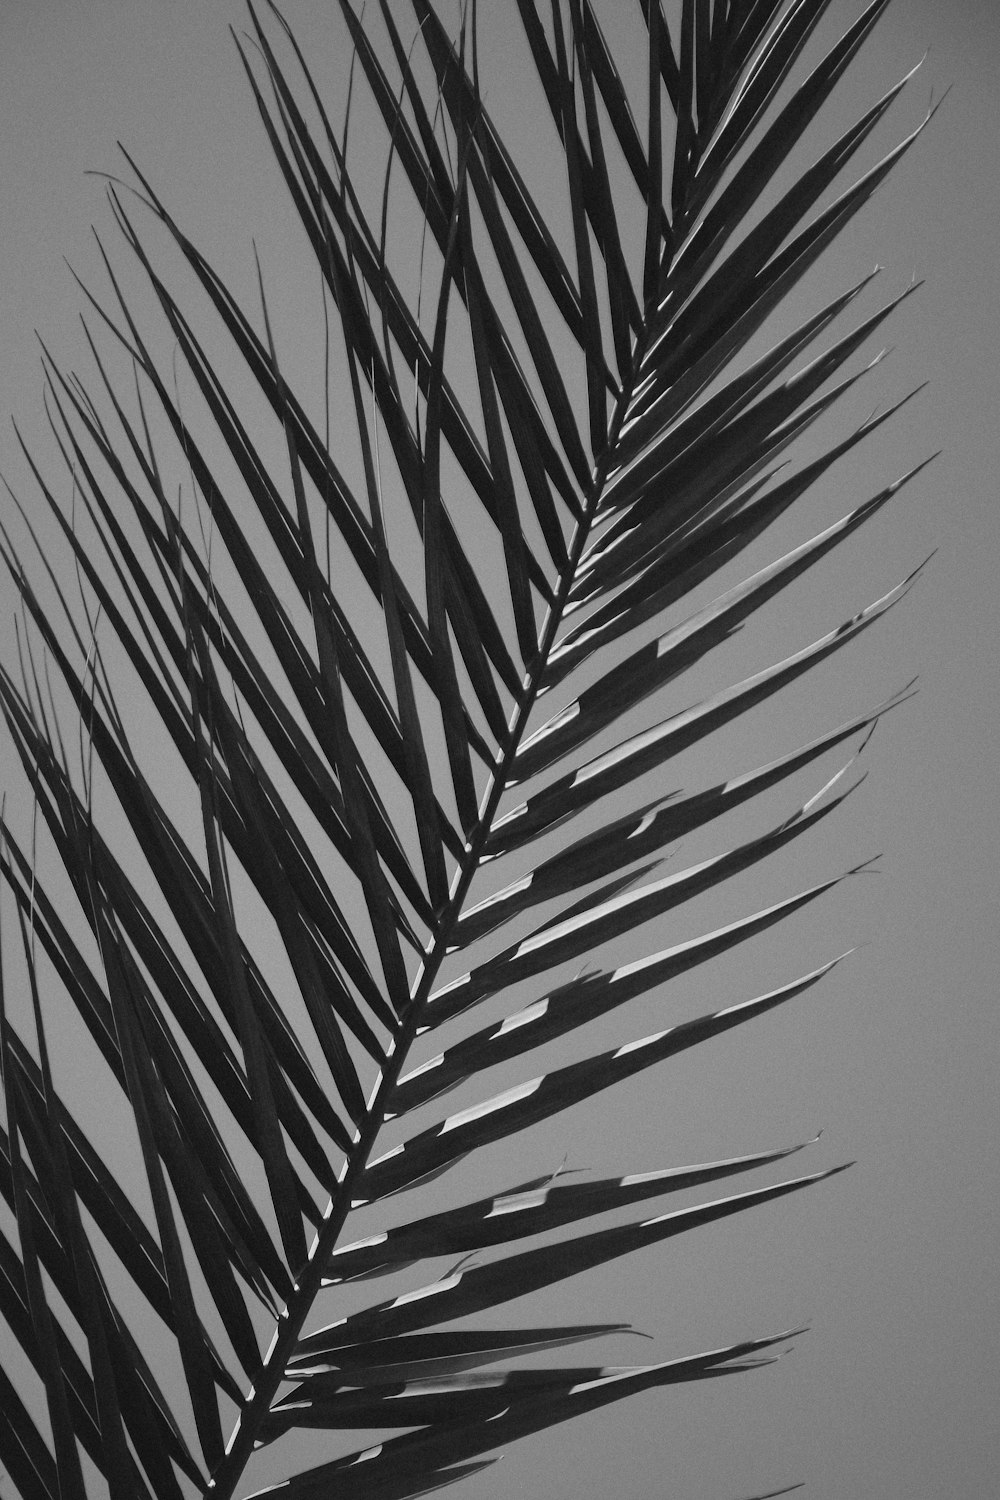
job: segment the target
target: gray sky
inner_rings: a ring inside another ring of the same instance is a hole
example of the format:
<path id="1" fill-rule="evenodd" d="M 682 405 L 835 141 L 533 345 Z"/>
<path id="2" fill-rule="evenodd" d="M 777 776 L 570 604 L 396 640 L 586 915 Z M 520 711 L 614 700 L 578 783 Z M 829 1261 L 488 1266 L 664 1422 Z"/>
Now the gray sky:
<path id="1" fill-rule="evenodd" d="M 565 1120 L 537 1148 L 540 1171 L 562 1159 L 611 1172 L 641 1170 L 787 1144 L 826 1131 L 804 1169 L 857 1157 L 855 1170 L 814 1191 L 621 1262 L 593 1282 L 572 1281 L 533 1311 L 541 1322 L 583 1316 L 630 1319 L 657 1343 L 620 1342 L 609 1359 L 664 1359 L 808 1321 L 813 1330 L 778 1367 L 743 1378 L 653 1394 L 520 1444 L 467 1493 L 469 1500 L 677 1495 L 689 1500 L 728 1500 L 804 1478 L 810 1500 L 979 1500 L 994 1491 L 1000 1467 L 997 1433 L 997 925 L 997 608 L 1000 328 L 994 266 L 1000 194 L 995 152 L 1000 133 L 1000 21 L 989 1 L 896 0 L 855 69 L 834 117 L 855 114 L 930 49 L 929 59 L 878 138 L 887 145 L 917 122 L 932 91 L 953 90 L 931 128 L 830 258 L 825 286 L 847 285 L 877 260 L 885 267 L 884 293 L 903 289 L 912 272 L 928 282 L 889 327 L 896 353 L 860 402 L 887 401 L 925 377 L 931 389 L 904 411 L 871 459 L 869 487 L 828 499 L 830 520 L 937 447 L 945 454 L 816 584 L 752 630 L 754 663 L 775 659 L 861 608 L 937 548 L 931 568 L 901 608 L 788 705 L 788 738 L 769 750 L 763 719 L 731 763 L 737 772 L 875 702 L 919 671 L 921 695 L 882 723 L 867 753 L 869 781 L 807 850 L 726 895 L 732 916 L 883 849 L 882 874 L 855 881 L 749 957 L 670 995 L 670 1019 L 695 1012 L 716 986 L 721 1002 L 778 983 L 856 943 L 866 945 L 805 1001 L 680 1060 Z M 99 282 L 90 222 L 115 236 L 93 169 L 120 170 L 113 143 L 120 137 L 236 291 L 251 296 L 255 234 L 279 305 L 278 268 L 290 214 L 225 25 L 244 18 L 231 0 L 7 0 L 0 16 L 0 317 L 4 331 L 0 408 L 40 435 L 41 382 L 33 328 L 69 363 L 85 363 L 76 315 L 82 300 L 61 259 Z M 321 0 L 287 0 L 287 15 L 314 47 L 329 33 Z M 624 1039 L 654 1028 L 661 1012 L 654 1003 L 615 1022 Z M 0 469 L 29 494 L 10 430 L 0 441 Z M 531 1171 L 521 1161 L 495 1177 L 499 1187 Z M 834 22 L 861 7 L 834 0 Z M 786 534 L 807 536 L 809 514 Z"/>

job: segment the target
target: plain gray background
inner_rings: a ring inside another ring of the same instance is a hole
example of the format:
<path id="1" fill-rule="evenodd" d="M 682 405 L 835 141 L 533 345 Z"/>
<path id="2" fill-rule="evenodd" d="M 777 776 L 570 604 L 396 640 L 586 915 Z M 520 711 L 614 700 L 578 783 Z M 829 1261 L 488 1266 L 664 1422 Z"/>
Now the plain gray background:
<path id="1" fill-rule="evenodd" d="M 919 671 L 921 695 L 881 725 L 868 751 L 869 781 L 808 849 L 733 895 L 732 916 L 883 849 L 882 875 L 850 883 L 778 940 L 676 993 L 676 1017 L 773 985 L 856 944 L 866 945 L 805 1001 L 572 1116 L 557 1137 L 576 1163 L 612 1173 L 707 1159 L 824 1135 L 805 1168 L 858 1157 L 855 1170 L 808 1194 L 636 1256 L 525 1308 L 525 1319 L 622 1318 L 657 1336 L 652 1345 L 621 1340 L 610 1359 L 664 1359 L 809 1321 L 813 1331 L 772 1371 L 648 1396 L 522 1443 L 463 1494 L 553 1500 L 606 1495 L 721 1500 L 805 1480 L 812 1500 L 985 1500 L 998 1485 L 997 1276 L 997 741 L 998 389 L 996 272 L 999 19 L 989 0 L 896 0 L 825 119 L 845 123 L 930 49 L 929 59 L 878 136 L 886 147 L 918 121 L 931 95 L 954 87 L 929 131 L 829 258 L 822 285 L 831 292 L 881 262 L 885 294 L 903 289 L 913 272 L 928 283 L 889 326 L 896 353 L 854 412 L 929 378 L 932 387 L 907 408 L 843 495 L 826 499 L 828 521 L 937 447 L 945 454 L 854 546 L 759 626 L 745 670 L 774 659 L 847 617 L 938 549 L 918 588 L 882 627 L 798 693 L 772 746 L 763 726 L 730 767 L 738 772 L 874 702 Z M 289 210 L 225 25 L 245 22 L 236 0 L 7 0 L 0 17 L 0 412 L 43 434 L 35 327 L 68 363 L 86 364 L 76 318 L 81 300 L 61 257 L 100 284 L 90 222 L 114 236 L 92 169 L 120 170 L 114 139 L 126 142 L 191 234 L 244 297 L 253 295 L 251 234 L 256 235 L 280 313 L 286 307 L 279 269 Z M 311 49 L 340 36 L 321 0 L 288 0 L 287 14 Z M 0 470 L 30 495 L 11 434 L 0 439 Z M 487 0 L 485 21 L 503 37 L 515 7 Z M 661 1010 L 616 1022 L 624 1038 L 652 1029 Z M 861 7 L 835 0 L 826 37 Z M 520 1160 L 495 1180 L 499 1186 L 532 1169 Z M 787 533 L 795 541 L 810 534 L 807 515 Z M 546 127 L 522 120 L 525 141 Z M 3 784 L 14 780 L 3 746 Z"/>

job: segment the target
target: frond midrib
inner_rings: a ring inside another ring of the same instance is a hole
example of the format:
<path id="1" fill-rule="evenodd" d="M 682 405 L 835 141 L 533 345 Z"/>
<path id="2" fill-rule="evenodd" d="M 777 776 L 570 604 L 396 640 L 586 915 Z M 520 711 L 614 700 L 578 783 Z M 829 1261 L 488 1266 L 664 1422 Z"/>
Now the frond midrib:
<path id="1" fill-rule="evenodd" d="M 293 1297 L 282 1311 L 272 1343 L 237 1422 L 223 1463 L 212 1479 L 208 1493 L 216 1500 L 229 1500 L 254 1449 L 257 1424 L 265 1418 L 284 1376 L 284 1370 L 322 1284 L 323 1268 L 338 1239 L 352 1205 L 352 1187 L 367 1168 L 368 1159 L 383 1126 L 385 1106 L 417 1034 L 434 981 L 450 947 L 502 798 L 512 783 L 513 764 L 530 719 L 583 552 L 595 522 L 617 444 L 647 348 L 645 336 L 635 342 L 628 378 L 623 382 L 609 422 L 607 443 L 595 462 L 582 518 L 578 521 L 567 549 L 568 557 L 542 628 L 540 641 L 512 715 L 510 729 L 484 793 L 479 818 L 468 839 L 448 903 L 440 915 L 414 982 L 410 1000 L 373 1090 L 363 1124 L 335 1194 L 331 1197 L 306 1267 L 294 1284 Z"/>

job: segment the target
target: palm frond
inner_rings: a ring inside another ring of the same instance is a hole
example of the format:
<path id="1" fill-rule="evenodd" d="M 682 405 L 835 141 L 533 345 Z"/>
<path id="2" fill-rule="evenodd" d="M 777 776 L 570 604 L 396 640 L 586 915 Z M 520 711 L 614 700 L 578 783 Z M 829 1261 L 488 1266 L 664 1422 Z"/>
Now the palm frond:
<path id="1" fill-rule="evenodd" d="M 414 1497 L 477 1474 L 504 1443 L 641 1391 L 771 1364 L 792 1334 L 764 1334 L 640 1367 L 509 1363 L 628 1329 L 619 1322 L 503 1326 L 495 1308 L 618 1257 L 826 1181 L 840 1163 L 630 1219 L 634 1206 L 777 1165 L 800 1144 L 691 1165 L 626 1161 L 612 1178 L 565 1169 L 516 1184 L 417 1193 L 460 1161 L 812 990 L 841 960 L 833 954 L 642 1037 L 581 1029 L 784 922 L 869 865 L 870 859 L 699 927 L 685 907 L 770 858 L 832 816 L 859 782 L 829 756 L 866 739 L 911 685 L 755 767 L 744 757 L 720 776 L 716 737 L 879 623 L 906 595 L 920 567 L 811 639 L 793 630 L 778 661 L 708 674 L 759 612 L 867 526 L 924 466 L 878 482 L 790 543 L 780 520 L 910 398 L 830 438 L 835 404 L 879 363 L 861 352 L 913 288 L 868 307 L 874 272 L 794 317 L 782 308 L 927 124 L 873 163 L 856 160 L 907 80 L 891 88 L 796 175 L 789 164 L 887 3 L 877 0 L 798 78 L 827 0 L 688 0 L 640 6 L 641 68 L 605 34 L 593 0 L 516 7 L 536 82 L 548 177 L 514 158 L 493 115 L 475 2 L 453 38 L 428 0 L 413 0 L 411 25 L 385 0 L 374 23 L 339 0 L 352 71 L 343 128 L 287 22 L 271 2 L 237 41 L 251 96 L 314 264 L 328 369 L 322 403 L 286 353 L 269 270 L 256 260 L 257 304 L 242 307 L 134 160 L 107 189 L 123 252 L 101 250 L 109 292 L 87 296 L 93 389 L 44 350 L 50 433 L 71 480 L 71 504 L 25 444 L 36 500 L 13 497 L 44 567 L 28 566 L 5 529 L 2 556 L 21 603 L 17 664 L 0 668 L 0 703 L 35 811 L 31 843 L 4 812 L 0 862 L 21 954 L 0 990 L 0 1052 L 7 1117 L 0 1135 L 0 1191 L 17 1225 L 17 1244 L 0 1235 L 0 1309 L 39 1382 L 34 1398 L 0 1376 L 0 1459 L 25 1498 L 81 1496 L 95 1470 L 115 1500 L 247 1494 L 259 1449 L 280 1445 L 285 1496 Z M 675 869 L 661 865 L 678 841 L 813 770 L 808 799 Z M 90 1101 L 130 1120 L 134 1138 L 118 1163 L 71 1100 L 85 1071 Z M 79 589 L 71 599 L 34 519 L 39 501 L 66 549 Z M 173 254 L 203 302 L 187 312 L 159 261 Z M 296 1459 L 288 1437 L 308 1428 L 329 1435 L 325 1460 Z M 361 1282 L 390 1277 L 388 1295 L 368 1301 Z M 396 1434 L 355 1450 L 355 1429 Z"/>

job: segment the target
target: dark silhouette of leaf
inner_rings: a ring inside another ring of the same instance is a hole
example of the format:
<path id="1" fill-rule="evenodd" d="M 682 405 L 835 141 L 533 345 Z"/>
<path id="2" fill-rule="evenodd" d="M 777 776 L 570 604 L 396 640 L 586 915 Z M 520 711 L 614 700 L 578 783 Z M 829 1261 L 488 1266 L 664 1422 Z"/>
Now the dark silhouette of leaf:
<path id="1" fill-rule="evenodd" d="M 82 1500 L 92 1471 L 115 1500 L 245 1495 L 253 1452 L 304 1427 L 330 1434 L 333 1457 L 309 1469 L 290 1455 L 282 1495 L 401 1500 L 456 1484 L 488 1467 L 498 1446 L 640 1391 L 771 1364 L 788 1333 L 643 1365 L 566 1367 L 534 1359 L 565 1345 L 631 1331 L 621 1322 L 453 1326 L 639 1249 L 796 1193 L 844 1170 L 838 1163 L 705 1200 L 699 1189 L 779 1162 L 802 1145 L 679 1166 L 626 1162 L 600 1177 L 570 1159 L 557 1172 L 448 1199 L 451 1166 L 633 1078 L 812 991 L 841 961 L 823 954 L 757 995 L 722 993 L 643 1037 L 572 1034 L 794 918 L 871 859 L 667 934 L 640 933 L 772 858 L 797 839 L 810 848 L 847 796 L 825 758 L 860 746 L 912 685 L 756 765 L 696 770 L 691 791 L 664 782 L 665 767 L 819 670 L 902 601 L 923 565 L 807 643 L 793 624 L 771 665 L 724 667 L 732 642 L 885 511 L 926 460 L 894 479 L 874 478 L 821 520 L 729 570 L 914 393 L 830 437 L 839 402 L 880 367 L 869 342 L 916 286 L 872 304 L 871 273 L 782 318 L 804 279 L 918 138 L 928 119 L 874 162 L 865 154 L 907 78 L 794 169 L 825 104 L 886 7 L 872 0 L 803 78 L 798 65 L 827 0 L 643 0 L 632 64 L 591 0 L 521 1 L 498 15 L 519 27 L 536 88 L 531 141 L 545 174 L 511 149 L 475 3 L 451 23 L 431 1 L 333 6 L 331 35 L 349 63 L 345 112 L 272 0 L 236 41 L 255 115 L 315 275 L 310 312 L 325 341 L 322 402 L 286 343 L 275 269 L 255 248 L 255 305 L 243 307 L 132 155 L 107 190 L 120 251 L 97 242 L 107 290 L 84 290 L 94 389 L 43 349 L 44 413 L 72 498 L 17 432 L 42 509 L 11 492 L 34 562 L 3 528 L 0 550 L 22 608 L 0 704 L 34 812 L 30 844 L 7 806 L 0 818 L 0 868 L 21 937 L 24 1008 L 0 988 L 0 1051 L 7 1122 L 0 1134 L 0 1192 L 17 1235 L 0 1234 L 0 1312 L 39 1381 L 46 1414 L 0 1372 L 0 1460 L 26 1500 Z M 814 766 L 822 789 L 777 822 L 773 812 L 668 866 L 671 847 Z M 131 1123 L 121 1160 L 98 1143 L 103 1099 Z M 159 262 L 161 238 L 203 299 L 196 313 Z M 91 1083 L 95 1120 L 68 1108 L 67 1066 Z M 370 1307 L 346 1301 L 346 1285 L 379 1276 L 390 1291 Z M 332 1444 L 357 1428 L 397 1433 L 353 1453 Z M 681 1206 L 629 1221 L 631 1206 L 685 1191 Z M 462 1088 L 451 1113 L 418 1112 Z"/>

